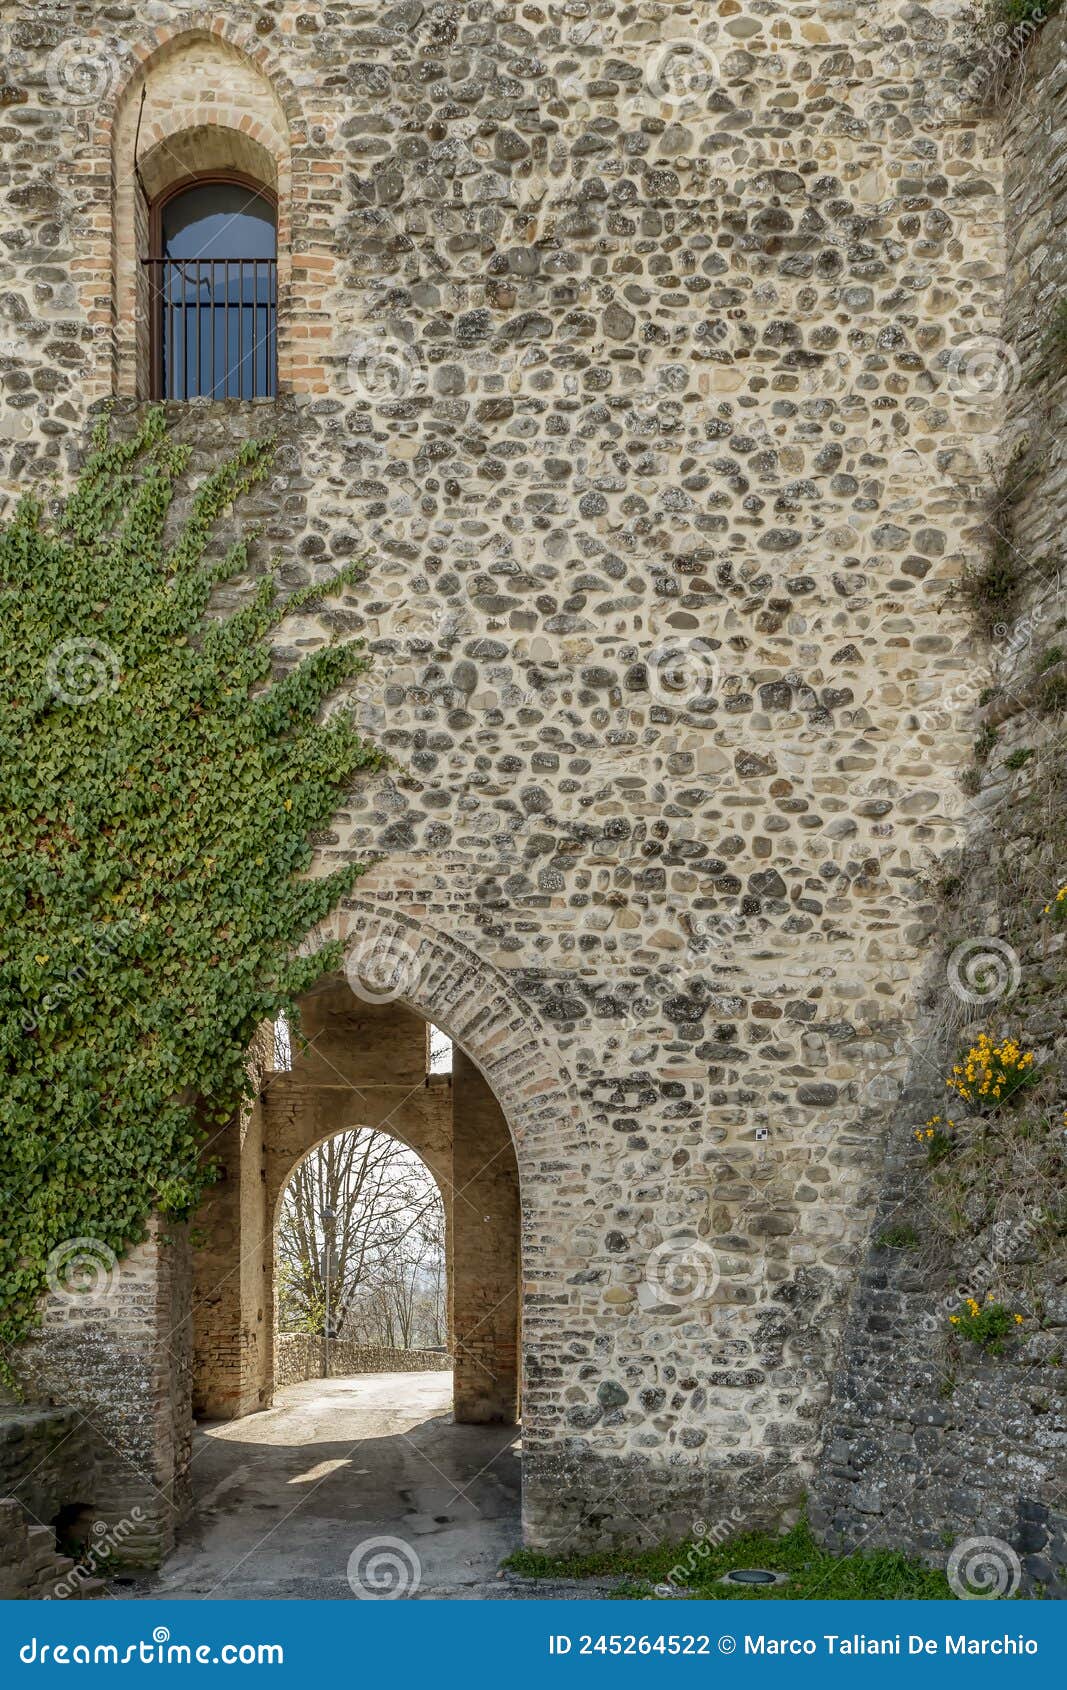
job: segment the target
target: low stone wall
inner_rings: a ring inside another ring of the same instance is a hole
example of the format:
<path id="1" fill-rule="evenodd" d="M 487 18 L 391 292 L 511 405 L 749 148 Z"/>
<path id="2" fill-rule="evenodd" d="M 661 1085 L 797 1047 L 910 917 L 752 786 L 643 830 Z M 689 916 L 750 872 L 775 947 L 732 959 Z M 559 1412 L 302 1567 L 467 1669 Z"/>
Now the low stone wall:
<path id="1" fill-rule="evenodd" d="M 30 1524 L 17 1500 L 3 1497 L 0 1501 L 0 1600 L 94 1599 L 105 1595 L 104 1582 L 84 1569 L 76 1567 L 73 1559 L 58 1552 L 54 1534 L 48 1526 Z"/>
<path id="2" fill-rule="evenodd" d="M 89 1439 L 79 1428 L 80 1417 L 74 1409 L 22 1404 L 0 1404 L 0 1498 L 16 1497 L 33 1520 L 47 1523 L 53 1521 L 63 1505 L 91 1502 L 96 1484 Z"/>
<path id="3" fill-rule="evenodd" d="M 1062 1350 L 1067 1339 L 1067 1296 L 1048 1283 L 1041 1330 L 1015 1344 L 1018 1355 L 987 1358 L 950 1343 L 945 1333 L 955 1285 L 976 1283 L 953 1261 L 934 1278 L 911 1251 L 879 1246 L 881 1229 L 909 1217 L 921 1235 L 930 1230 L 914 1188 L 922 1179 L 907 1123 L 889 1152 L 883 1203 L 868 1257 L 859 1276 L 827 1423 L 826 1444 L 807 1502 L 815 1535 L 833 1549 L 891 1547 L 921 1554 L 934 1565 L 944 1566 L 950 1548 L 975 1561 L 982 1573 L 980 1544 L 990 1545 L 984 1570 L 1024 1596 L 1067 1597 L 1067 1517 L 1060 1501 L 1067 1460 L 1059 1366 L 1041 1363 Z"/>
<path id="4" fill-rule="evenodd" d="M 452 1355 L 440 1350 L 399 1349 L 377 1346 L 366 1346 L 343 1340 L 332 1340 L 329 1347 L 330 1375 L 336 1377 L 389 1372 L 424 1371 L 450 1371 L 453 1365 Z M 325 1342 L 321 1337 L 298 1333 L 277 1335 L 275 1356 L 275 1387 L 325 1376 Z"/>

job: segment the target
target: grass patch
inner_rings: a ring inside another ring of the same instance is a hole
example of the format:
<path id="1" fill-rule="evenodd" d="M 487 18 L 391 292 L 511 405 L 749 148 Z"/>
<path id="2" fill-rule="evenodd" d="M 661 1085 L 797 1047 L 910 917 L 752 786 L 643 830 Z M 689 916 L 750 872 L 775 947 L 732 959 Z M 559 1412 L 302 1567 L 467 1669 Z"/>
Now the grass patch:
<path id="1" fill-rule="evenodd" d="M 879 1234 L 876 1242 L 880 1248 L 909 1249 L 914 1248 L 918 1243 L 918 1236 L 914 1228 L 909 1225 L 902 1225 L 886 1229 Z"/>
<path id="2" fill-rule="evenodd" d="M 1067 677 L 1061 675 L 1049 678 L 1040 690 L 1037 701 L 1038 710 L 1044 714 L 1059 714 L 1067 711 Z"/>
<path id="3" fill-rule="evenodd" d="M 997 631 L 1013 621 L 1021 587 L 1021 573 L 1018 560 L 1007 536 L 1002 533 L 996 533 L 991 552 L 976 565 L 965 567 L 960 580 L 959 589 L 977 631 L 987 639 L 992 639 Z"/>
<path id="4" fill-rule="evenodd" d="M 1055 14 L 1060 8 L 1062 0 L 985 0 L 982 10 L 983 19 L 993 28 L 1031 23 L 1039 25 Z"/>
<path id="5" fill-rule="evenodd" d="M 806 1522 L 802 1521 L 782 1536 L 759 1532 L 742 1533 L 720 1545 L 705 1538 L 638 1552 L 609 1551 L 560 1558 L 525 1549 L 515 1552 L 503 1564 L 506 1569 L 527 1577 L 547 1579 L 624 1578 L 627 1592 L 640 1580 L 642 1586 L 669 1587 L 671 1595 L 713 1600 L 823 1599 L 890 1600 L 896 1599 L 945 1600 L 954 1596 L 945 1575 L 890 1549 L 836 1556 L 817 1545 Z M 750 1587 L 724 1585 L 718 1582 L 728 1570 L 740 1567 L 762 1567 L 789 1575 L 789 1582 L 782 1586 Z"/>
<path id="6" fill-rule="evenodd" d="M 973 752 L 975 761 L 980 764 L 986 763 L 998 742 L 999 736 L 997 729 L 988 725 L 984 725 L 975 738 Z"/>

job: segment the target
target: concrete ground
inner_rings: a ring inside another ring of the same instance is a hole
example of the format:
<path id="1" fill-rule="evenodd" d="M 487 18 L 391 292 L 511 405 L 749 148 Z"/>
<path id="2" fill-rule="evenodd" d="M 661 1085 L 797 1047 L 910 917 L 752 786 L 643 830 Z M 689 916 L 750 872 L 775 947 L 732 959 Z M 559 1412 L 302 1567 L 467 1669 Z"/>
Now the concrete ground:
<path id="1" fill-rule="evenodd" d="M 450 1419 L 451 1375 L 440 1371 L 310 1381 L 279 1390 L 274 1408 L 241 1420 L 204 1426 L 196 1435 L 192 1468 L 195 1505 L 175 1550 L 158 1576 L 112 1587 L 114 1597 L 131 1599 L 322 1598 L 356 1599 L 347 1574 L 351 1557 L 356 1588 L 367 1590 L 378 1575 L 390 1590 L 399 1579 L 405 1593 L 423 1598 L 479 1599 L 551 1594 L 543 1587 L 525 1588 L 497 1578 L 500 1560 L 519 1544 L 520 1472 L 517 1428 L 454 1425 Z"/>

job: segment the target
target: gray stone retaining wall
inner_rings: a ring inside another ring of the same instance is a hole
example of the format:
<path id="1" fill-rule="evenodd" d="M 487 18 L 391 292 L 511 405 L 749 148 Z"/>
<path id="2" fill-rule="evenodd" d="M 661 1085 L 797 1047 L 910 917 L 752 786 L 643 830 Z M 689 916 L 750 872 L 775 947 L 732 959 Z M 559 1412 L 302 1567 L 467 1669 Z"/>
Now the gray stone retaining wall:
<path id="1" fill-rule="evenodd" d="M 340 1377 L 389 1372 L 448 1371 L 452 1369 L 452 1357 L 446 1352 L 437 1350 L 397 1349 L 375 1346 L 363 1346 L 341 1339 L 331 1341 L 329 1348 L 330 1377 Z M 275 1387 L 325 1376 L 325 1341 L 319 1336 L 299 1334 L 278 1334 L 275 1344 Z"/>
<path id="2" fill-rule="evenodd" d="M 1046 909 L 1067 879 L 1067 787 L 1062 768 L 1067 561 L 1063 537 L 1067 487 L 1067 348 L 1050 340 L 1049 329 L 1067 294 L 1067 126 L 1067 19 L 1058 16 L 1031 43 L 1007 102 L 1004 207 L 1008 281 L 1002 334 L 990 344 L 1008 411 L 984 492 L 987 520 L 1002 536 L 1001 561 L 1013 585 L 987 639 L 974 641 L 970 690 L 976 737 L 966 845 L 929 871 L 940 887 L 942 942 L 921 990 L 910 1082 L 893 1127 L 870 1245 L 854 1291 L 811 1507 L 813 1522 L 829 1543 L 915 1547 L 943 1566 L 949 1548 L 994 1538 L 993 1561 L 1024 1594 L 1067 1595 L 1067 1271 L 1063 1101 L 1067 1067 L 1067 939 Z M 989 1123 L 948 1102 L 943 1078 L 978 1031 L 1016 1036 L 1042 1073 L 1036 1089 L 998 1120 L 1026 1118 L 1024 1137 L 993 1123 L 1011 1157 L 998 1164 L 998 1187 L 990 1204 L 967 1169 Z M 999 1357 L 953 1337 L 948 1316 L 967 1292 L 984 1301 L 987 1292 L 1024 1317 Z M 913 1134 L 934 1114 L 953 1118 L 959 1198 L 954 1213 L 944 1212 L 945 1192 Z M 1040 1158 L 1046 1169 L 1039 1187 L 1030 1172 Z"/>

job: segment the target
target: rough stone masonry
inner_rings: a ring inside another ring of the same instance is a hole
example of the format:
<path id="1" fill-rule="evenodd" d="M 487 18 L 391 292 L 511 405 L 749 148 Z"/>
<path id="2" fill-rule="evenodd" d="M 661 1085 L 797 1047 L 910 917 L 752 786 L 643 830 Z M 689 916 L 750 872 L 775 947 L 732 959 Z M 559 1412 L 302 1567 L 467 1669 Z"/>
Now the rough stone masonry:
<path id="1" fill-rule="evenodd" d="M 150 329 L 143 276 L 150 200 L 187 174 L 236 167 L 278 195 L 278 399 L 169 406 L 198 476 L 251 432 L 278 435 L 275 471 L 240 514 L 263 527 L 252 557 L 293 589 L 365 555 L 366 576 L 327 608 L 284 625 L 278 668 L 337 631 L 365 640 L 376 660 L 356 702 L 393 766 L 352 793 L 319 850 L 323 869 L 354 856 L 375 864 L 337 920 L 361 976 L 403 978 L 403 1002 L 453 1036 L 491 1086 L 513 1137 L 522 1205 L 524 1516 L 529 1542 L 572 1546 L 679 1533 L 740 1506 L 753 1522 L 793 1507 L 813 1472 L 844 1307 L 878 1196 L 883 1125 L 898 1093 L 933 912 L 920 873 L 967 825 L 955 774 L 969 736 L 966 621 L 945 595 L 981 542 L 979 495 L 1001 414 L 981 371 L 1000 322 L 1004 271 L 998 134 L 960 99 L 964 6 L 878 0 L 385 4 L 7 1 L 0 26 L 0 494 L 69 478 L 102 402 L 127 429 L 150 392 Z M 122 1271 L 165 1279 L 164 1291 L 111 1307 L 107 1339 L 64 1367 L 62 1310 L 37 1356 L 36 1388 L 84 1404 L 173 1497 L 187 1439 L 188 1353 L 176 1339 L 184 1278 L 155 1238 Z M 136 1327 L 137 1354 L 158 1343 L 131 1423 L 125 1335 Z"/>

